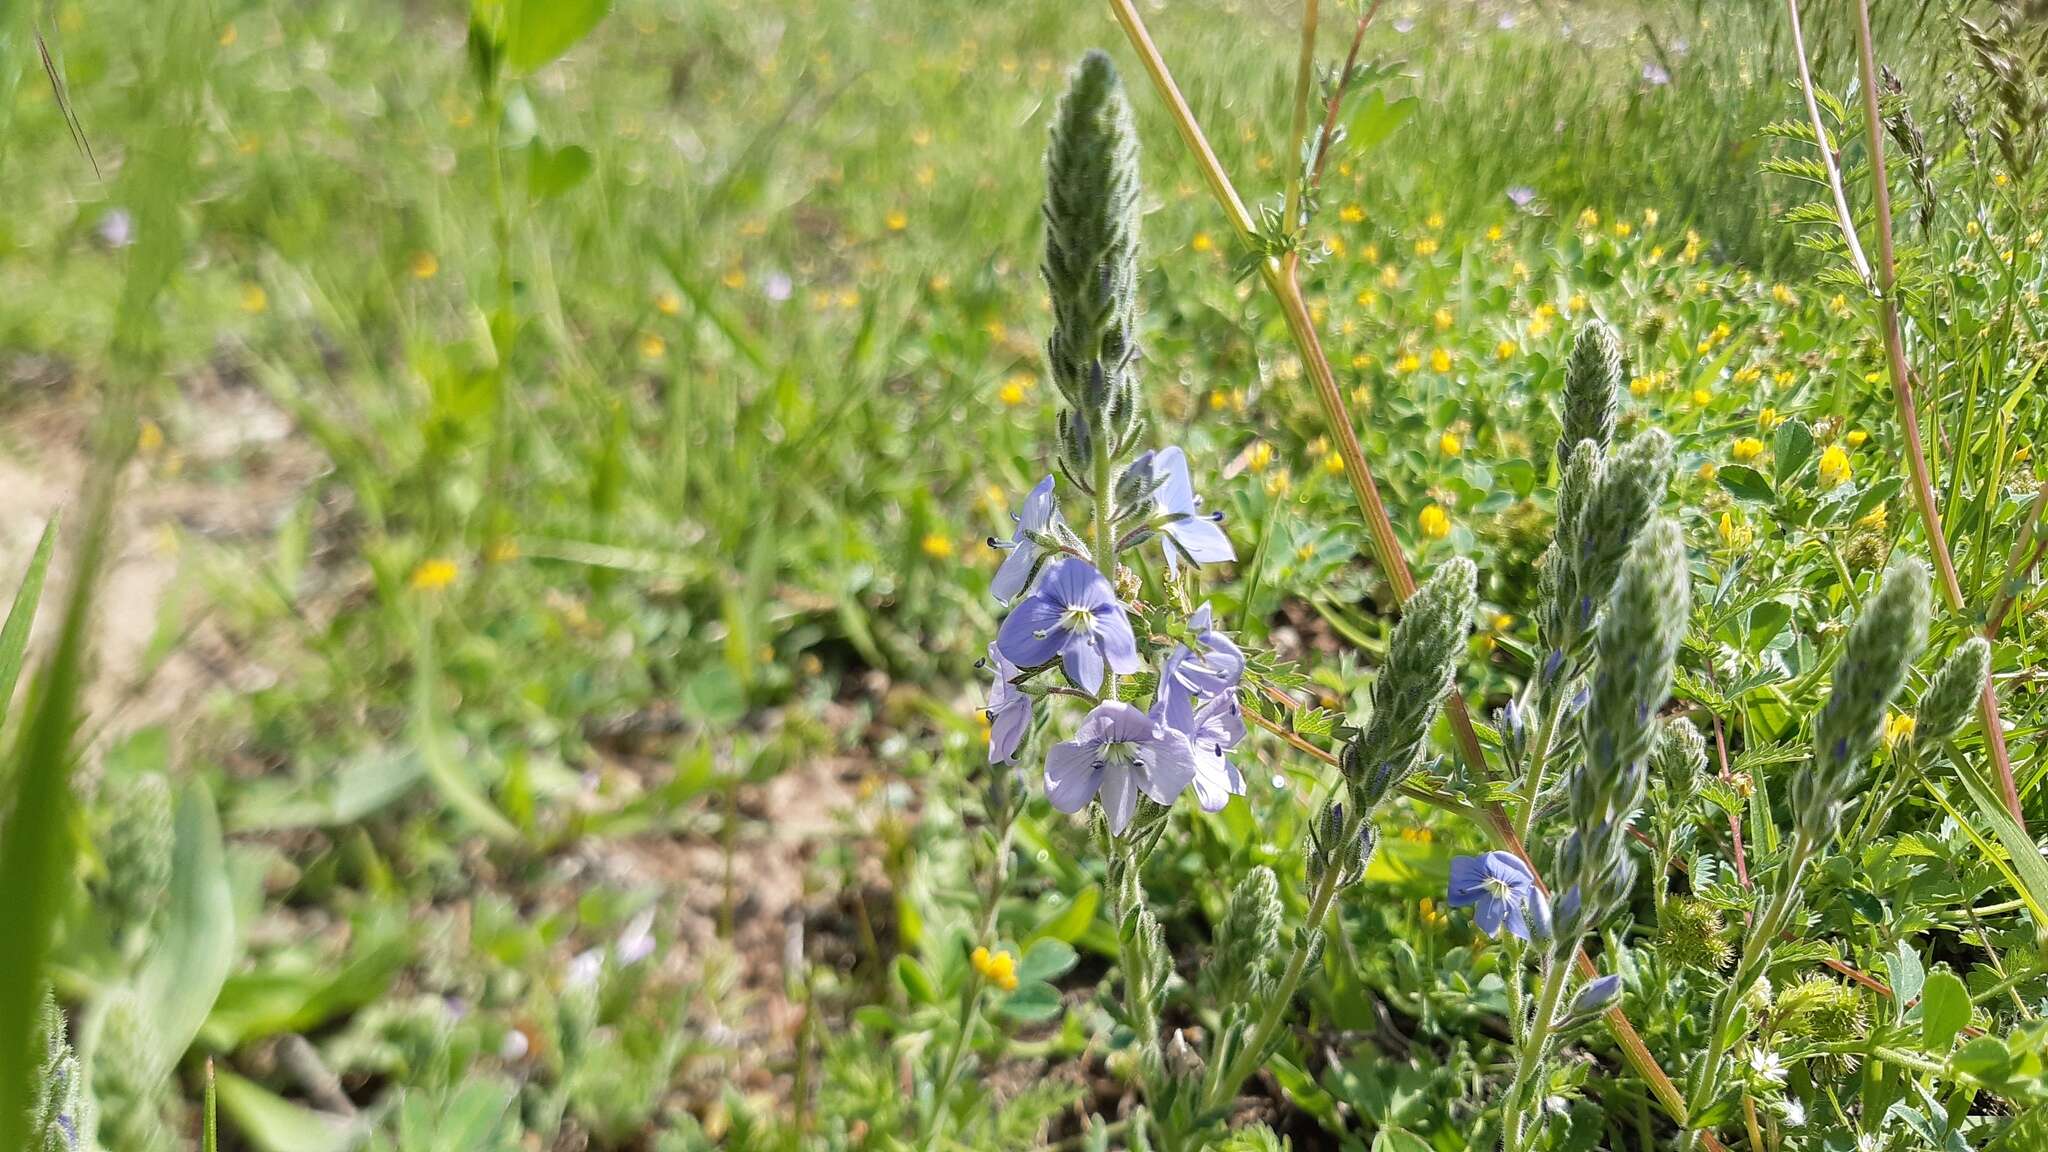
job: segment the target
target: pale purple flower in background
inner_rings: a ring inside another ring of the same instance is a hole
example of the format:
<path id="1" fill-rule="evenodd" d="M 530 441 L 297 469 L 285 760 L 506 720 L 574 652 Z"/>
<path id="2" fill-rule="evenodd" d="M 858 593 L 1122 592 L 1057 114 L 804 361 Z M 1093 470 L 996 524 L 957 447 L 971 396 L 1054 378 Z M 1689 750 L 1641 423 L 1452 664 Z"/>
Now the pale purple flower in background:
<path id="1" fill-rule="evenodd" d="M 1210 700 L 1188 716 L 1185 725 L 1174 723 L 1164 700 L 1155 705 L 1154 717 L 1187 737 L 1194 756 L 1194 773 L 1191 783 L 1203 811 L 1213 812 L 1221 810 L 1232 796 L 1245 794 L 1244 776 L 1226 757 L 1246 734 L 1241 708 L 1233 692 Z"/>
<path id="2" fill-rule="evenodd" d="M 1089 562 L 1064 555 L 1048 565 L 1033 591 L 1015 607 L 999 628 L 997 641 L 1001 654 L 1021 668 L 1037 668 L 1060 659 L 1067 678 L 1084 692 L 1095 693 L 1102 683 L 1105 668 L 1119 674 L 1135 673 L 1142 667 L 1131 625 L 1109 582 Z"/>
<path id="3" fill-rule="evenodd" d="M 603 948 L 592 948 L 580 953 L 571 960 L 565 978 L 565 984 L 569 987 L 586 987 L 595 984 L 602 974 L 605 957 Z"/>
<path id="4" fill-rule="evenodd" d="M 1491 851 L 1481 856 L 1456 856 L 1451 863 L 1448 902 L 1451 907 L 1475 906 L 1476 925 L 1487 935 L 1496 935 L 1504 924 L 1511 933 L 1525 940 L 1531 938 L 1525 911 L 1534 888 L 1533 876 L 1519 858 L 1504 851 Z"/>
<path id="5" fill-rule="evenodd" d="M 793 284 L 789 275 L 778 270 L 767 274 L 763 283 L 763 292 L 768 300 L 778 303 L 786 302 L 792 296 Z"/>
<path id="6" fill-rule="evenodd" d="M 1241 680 L 1246 661 L 1242 650 L 1214 627 L 1212 607 L 1206 602 L 1189 617 L 1188 622 L 1202 648 L 1199 652 L 1184 645 L 1177 645 L 1167 658 L 1161 674 L 1160 700 L 1165 707 L 1167 720 L 1185 732 L 1193 733 L 1193 715 L 1198 705 L 1233 693 Z"/>
<path id="7" fill-rule="evenodd" d="M 503 1063 L 515 1064 L 521 1061 L 529 1054 L 530 1042 L 524 1032 L 515 1027 L 508 1030 L 502 1038 L 499 1046 L 498 1057 Z"/>
<path id="8" fill-rule="evenodd" d="M 1412 18 L 1403 17 L 1395 20 L 1393 27 L 1396 32 L 1404 35 L 1413 30 L 1415 23 Z"/>
<path id="9" fill-rule="evenodd" d="M 1506 189 L 1506 197 L 1518 208 L 1526 208 L 1536 199 L 1536 191 L 1531 187 L 1523 185 L 1513 185 Z"/>
<path id="10" fill-rule="evenodd" d="M 1012 762 L 1029 728 L 1032 712 L 1032 698 L 1011 682 L 1022 673 L 1014 664 L 1003 656 L 995 642 L 990 642 L 986 660 L 995 673 L 985 712 L 990 724 L 988 762 L 992 764 Z"/>
<path id="11" fill-rule="evenodd" d="M 1669 84 L 1671 77 L 1667 70 L 1658 61 L 1649 61 L 1644 64 L 1641 75 L 1643 79 L 1652 86 L 1661 86 Z"/>
<path id="12" fill-rule="evenodd" d="M 1159 484 L 1154 496 L 1156 514 L 1167 519 L 1161 527 L 1165 555 L 1169 574 L 1177 573 L 1179 557 L 1197 564 L 1235 561 L 1234 548 L 1220 526 L 1221 514 L 1201 512 L 1201 499 L 1193 492 L 1185 452 L 1177 446 L 1158 451 L 1152 458 L 1153 477 Z"/>
<path id="13" fill-rule="evenodd" d="M 1024 498 L 1022 514 L 1013 517 L 1019 525 L 1010 540 L 1004 541 L 991 537 L 988 541 L 989 547 L 1008 552 L 990 586 L 991 595 L 1000 603 L 1007 604 L 1023 592 L 1043 550 L 1033 538 L 1047 533 L 1057 512 L 1057 506 L 1053 496 L 1054 476 L 1048 473 Z"/>
<path id="14" fill-rule="evenodd" d="M 655 950 L 652 928 L 655 918 L 655 908 L 649 907 L 631 919 L 614 942 L 614 958 L 619 967 L 630 967 L 648 958 Z"/>
<path id="15" fill-rule="evenodd" d="M 1048 797 L 1055 809 L 1070 814 L 1078 812 L 1099 795 L 1112 832 L 1120 834 L 1132 819 L 1140 790 L 1162 805 L 1169 804 L 1194 780 L 1197 771 L 1195 753 L 1186 736 L 1122 701 L 1107 701 L 1096 706 L 1083 721 L 1073 739 L 1056 745 L 1047 756 L 1045 776 Z"/>
<path id="16" fill-rule="evenodd" d="M 1504 31 L 1515 29 L 1518 23 L 1517 17 L 1511 12 L 1502 12 L 1497 21 L 1497 28 Z"/>
<path id="17" fill-rule="evenodd" d="M 96 232 L 101 242 L 110 248 L 123 249 L 132 245 L 134 241 L 134 224 L 132 216 L 125 208 L 115 207 L 102 214 L 97 223 Z"/>

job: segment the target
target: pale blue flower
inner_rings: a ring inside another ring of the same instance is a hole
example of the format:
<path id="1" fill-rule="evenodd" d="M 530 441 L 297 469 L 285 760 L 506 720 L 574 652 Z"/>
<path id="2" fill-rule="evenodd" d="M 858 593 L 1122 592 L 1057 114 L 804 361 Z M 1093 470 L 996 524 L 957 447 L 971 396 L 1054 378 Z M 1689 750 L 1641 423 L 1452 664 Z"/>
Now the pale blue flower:
<path id="1" fill-rule="evenodd" d="M 1072 740 L 1055 745 L 1047 755 L 1045 778 L 1048 797 L 1055 809 L 1070 814 L 1078 812 L 1099 795 L 1112 833 L 1121 833 L 1133 817 L 1140 790 L 1162 805 L 1170 804 L 1196 777 L 1196 755 L 1186 736 L 1122 701 L 1107 701 L 1096 706 L 1083 721 Z"/>
<path id="2" fill-rule="evenodd" d="M 1054 477 L 1048 473 L 1025 497 L 1021 514 L 1014 517 L 1018 526 L 1011 539 L 1004 541 L 991 537 L 988 542 L 991 547 L 1009 552 L 990 585 L 991 594 L 998 602 L 1008 604 L 1024 591 L 1043 551 L 1035 538 L 1049 532 L 1058 508 L 1053 496 Z"/>
<path id="3" fill-rule="evenodd" d="M 990 689 L 986 713 L 990 726 L 988 762 L 992 764 L 1012 762 L 1029 729 L 1032 712 L 1032 698 L 1012 682 L 1022 674 L 1017 666 L 1002 655 L 996 643 L 990 642 L 987 652 L 987 662 L 994 671 L 995 679 Z"/>
<path id="4" fill-rule="evenodd" d="M 1456 856 L 1451 863 L 1448 902 L 1451 907 L 1475 906 L 1475 918 L 1480 930 L 1488 935 L 1496 935 L 1504 924 L 1511 933 L 1525 940 L 1531 936 L 1526 915 L 1529 902 L 1535 890 L 1533 875 L 1518 857 L 1503 851 L 1491 851 L 1481 856 Z"/>
<path id="5" fill-rule="evenodd" d="M 1085 692 L 1094 693 L 1101 687 L 1105 667 L 1118 674 L 1131 674 L 1142 668 L 1131 626 L 1110 584 L 1094 566 L 1075 557 L 1061 556 L 1048 565 L 1033 591 L 1023 599 L 1001 625 L 996 642 L 1001 654 L 1020 668 L 1034 669 L 1060 659 L 1068 679 Z"/>
<path id="6" fill-rule="evenodd" d="M 1220 526 L 1221 513 L 1202 513 L 1200 498 L 1194 493 L 1184 450 L 1178 447 L 1170 447 L 1153 454 L 1151 464 L 1154 480 L 1158 485 L 1153 496 L 1156 513 L 1164 520 L 1161 529 L 1168 574 L 1177 573 L 1179 558 L 1184 558 L 1196 564 L 1235 561 L 1234 548 Z"/>

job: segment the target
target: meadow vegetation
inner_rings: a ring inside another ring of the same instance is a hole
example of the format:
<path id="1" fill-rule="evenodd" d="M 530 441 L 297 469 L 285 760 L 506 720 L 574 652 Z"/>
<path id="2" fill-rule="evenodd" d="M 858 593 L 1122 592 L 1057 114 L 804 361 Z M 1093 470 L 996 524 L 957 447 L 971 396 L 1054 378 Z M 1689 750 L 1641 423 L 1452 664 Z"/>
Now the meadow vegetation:
<path id="1" fill-rule="evenodd" d="M 62 1 L 0 18 L 0 777 L 0 1146 L 41 1152 L 872 1149 L 2034 1151 L 2048 1146 L 2048 639 L 2043 207 L 2048 38 L 2034 3 L 1528 3 L 483 0 L 446 4 Z"/>

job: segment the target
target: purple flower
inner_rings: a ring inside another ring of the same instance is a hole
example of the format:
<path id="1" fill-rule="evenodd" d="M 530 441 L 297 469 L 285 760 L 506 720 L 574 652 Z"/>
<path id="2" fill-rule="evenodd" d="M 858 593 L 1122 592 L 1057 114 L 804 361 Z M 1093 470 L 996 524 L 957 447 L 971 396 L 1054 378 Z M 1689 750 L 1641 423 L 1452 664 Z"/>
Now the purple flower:
<path id="1" fill-rule="evenodd" d="M 1200 510 L 1201 500 L 1193 491 L 1185 453 L 1180 447 L 1169 447 L 1154 454 L 1152 461 L 1153 477 L 1160 484 L 1154 495 L 1156 512 L 1166 520 L 1161 527 L 1164 537 L 1164 549 L 1169 574 L 1177 573 L 1178 559 L 1181 555 L 1196 564 L 1235 560 L 1234 549 L 1219 524 L 1221 513 L 1204 513 Z"/>
<path id="2" fill-rule="evenodd" d="M 1166 723 L 1167 727 L 1186 736 L 1194 755 L 1194 774 L 1191 782 L 1202 810 L 1209 812 L 1221 811 L 1232 795 L 1244 795 L 1245 783 L 1242 774 L 1227 758 L 1227 753 L 1242 741 L 1246 731 L 1240 706 L 1233 691 L 1212 699 L 1191 714 L 1184 728 L 1170 718 L 1164 699 L 1155 707 L 1154 716 Z"/>
<path id="3" fill-rule="evenodd" d="M 1196 756 L 1186 736 L 1124 702 L 1110 700 L 1094 707 L 1071 740 L 1056 745 L 1048 754 L 1045 775 L 1048 797 L 1055 809 L 1071 814 L 1081 811 L 1099 793 L 1112 832 L 1120 834 L 1131 821 L 1140 789 L 1160 804 L 1168 804 L 1196 778 Z"/>
<path id="4" fill-rule="evenodd" d="M 991 547 L 1009 552 L 991 583 L 990 592 L 998 602 L 1008 604 L 1023 592 L 1043 550 L 1033 538 L 1048 533 L 1057 509 L 1053 496 L 1054 477 L 1049 474 L 1025 496 L 1022 514 L 1015 517 L 1019 527 L 1009 541 L 1001 541 L 991 537 L 988 542 Z"/>
<path id="5" fill-rule="evenodd" d="M 1609 974 L 1597 978 L 1584 985 L 1575 996 L 1569 1008 L 1569 1016 L 1581 1019 L 1586 1019 L 1603 1012 L 1620 998 L 1622 981 L 1619 974 Z"/>
<path id="6" fill-rule="evenodd" d="M 1532 875 L 1519 858 L 1505 851 L 1491 851 L 1481 856 L 1457 856 L 1451 863 L 1448 903 L 1452 907 L 1476 906 L 1475 917 L 1480 930 L 1489 935 L 1496 935 L 1504 923 L 1510 932 L 1525 940 L 1531 938 L 1525 911 L 1535 890 Z"/>
<path id="7" fill-rule="evenodd" d="M 1038 668 L 1060 658 L 1069 681 L 1084 691 L 1094 694 L 1102 683 L 1105 665 L 1118 674 L 1134 673 L 1141 668 L 1134 634 L 1110 584 L 1089 562 L 1064 555 L 1048 565 L 1033 591 L 1017 605 L 1000 627 L 996 643 L 1002 655 L 1021 668 Z"/>
<path id="8" fill-rule="evenodd" d="M 992 764 L 1012 762 L 1029 728 L 1032 711 L 1032 698 L 1012 682 L 1022 672 L 998 650 L 996 643 L 991 642 L 988 648 L 987 661 L 996 674 L 990 689 L 986 713 L 990 726 L 988 762 Z"/>
<path id="9" fill-rule="evenodd" d="M 1515 185 L 1509 187 L 1506 191 L 1507 198 L 1518 208 L 1524 208 L 1534 201 L 1537 195 L 1533 188 L 1521 185 Z"/>
<path id="10" fill-rule="evenodd" d="M 1212 607 L 1206 602 L 1189 617 L 1188 624 L 1196 633 L 1201 652 L 1179 644 L 1166 659 L 1161 675 L 1161 700 L 1165 706 L 1168 721 L 1184 732 L 1193 733 L 1193 715 L 1201 703 L 1233 693 L 1240 681 L 1245 667 L 1245 658 L 1241 650 L 1227 637 L 1214 629 Z"/>
<path id="11" fill-rule="evenodd" d="M 1671 78 L 1669 73 L 1659 62 L 1650 61 L 1645 63 L 1642 69 L 1642 78 L 1652 86 L 1661 86 L 1669 84 Z"/>

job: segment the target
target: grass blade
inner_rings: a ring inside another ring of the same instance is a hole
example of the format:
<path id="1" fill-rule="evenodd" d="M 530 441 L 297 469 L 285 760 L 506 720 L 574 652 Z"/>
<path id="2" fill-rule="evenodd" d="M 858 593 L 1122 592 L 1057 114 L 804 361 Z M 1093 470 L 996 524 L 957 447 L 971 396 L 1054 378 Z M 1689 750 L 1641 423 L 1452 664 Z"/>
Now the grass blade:
<path id="1" fill-rule="evenodd" d="M 0 731 L 4 731 L 7 711 L 18 682 L 28 643 L 58 531 L 58 518 L 53 517 L 45 528 L 15 596 L 4 625 L 0 627 Z"/>

